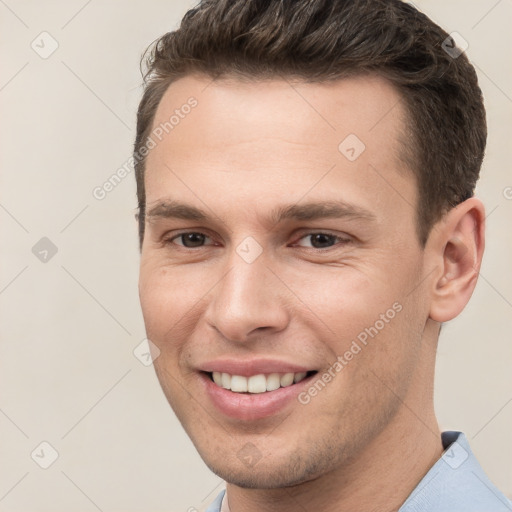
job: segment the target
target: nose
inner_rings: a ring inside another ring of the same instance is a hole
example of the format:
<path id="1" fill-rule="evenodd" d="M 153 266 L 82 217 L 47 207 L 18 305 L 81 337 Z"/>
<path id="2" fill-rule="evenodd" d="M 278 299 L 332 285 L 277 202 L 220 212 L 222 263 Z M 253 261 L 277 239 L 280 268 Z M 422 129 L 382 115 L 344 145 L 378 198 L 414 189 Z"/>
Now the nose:
<path id="1" fill-rule="evenodd" d="M 233 254 L 223 272 L 224 276 L 212 291 L 212 298 L 205 313 L 206 321 L 214 328 L 227 340 L 240 343 L 245 343 L 265 333 L 274 333 L 285 329 L 289 321 L 289 313 L 286 309 L 286 288 L 273 271 L 268 268 L 266 258 L 262 255 L 255 261 L 248 263 L 233 250 Z"/>

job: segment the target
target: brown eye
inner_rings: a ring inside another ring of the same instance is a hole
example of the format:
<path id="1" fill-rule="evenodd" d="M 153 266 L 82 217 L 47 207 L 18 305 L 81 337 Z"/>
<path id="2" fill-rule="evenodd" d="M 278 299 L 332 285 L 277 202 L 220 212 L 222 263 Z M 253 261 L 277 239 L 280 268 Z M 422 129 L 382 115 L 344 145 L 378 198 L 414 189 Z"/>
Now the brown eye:
<path id="1" fill-rule="evenodd" d="M 341 244 L 348 243 L 349 240 L 327 233 L 317 232 L 315 233 L 310 233 L 302 237 L 300 240 L 309 240 L 310 245 L 301 243 L 297 244 L 303 247 L 311 247 L 316 249 L 320 249 L 329 248 L 335 246 L 338 241 Z"/>
<path id="2" fill-rule="evenodd" d="M 201 247 L 204 244 L 205 240 L 209 238 L 205 235 L 201 233 L 197 232 L 186 232 L 188 233 L 183 233 L 174 237 L 171 241 L 178 240 L 182 241 L 176 245 L 181 245 L 187 248 Z"/>
<path id="3" fill-rule="evenodd" d="M 337 237 L 327 234 L 319 233 L 317 234 L 310 235 L 310 239 L 313 247 L 318 248 L 331 247 L 335 242 Z"/>

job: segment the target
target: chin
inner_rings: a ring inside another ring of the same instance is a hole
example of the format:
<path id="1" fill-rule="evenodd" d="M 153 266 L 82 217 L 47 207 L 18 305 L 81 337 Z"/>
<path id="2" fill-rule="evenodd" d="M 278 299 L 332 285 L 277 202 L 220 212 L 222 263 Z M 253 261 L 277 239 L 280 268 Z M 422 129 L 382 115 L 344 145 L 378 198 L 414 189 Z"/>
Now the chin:
<path id="1" fill-rule="evenodd" d="M 294 474 L 286 467 L 278 469 L 262 468 L 258 469 L 254 468 L 246 468 L 242 470 L 239 468 L 227 468 L 226 466 L 220 467 L 211 464 L 210 470 L 227 482 L 241 488 L 252 489 L 274 489 L 288 487 L 301 484 L 313 479 L 317 476 L 304 474 Z"/>
<path id="2" fill-rule="evenodd" d="M 273 489 L 296 486 L 315 479 L 327 472 L 334 461 L 325 459 L 317 461 L 310 457 L 306 462 L 303 456 L 296 453 L 292 453 L 277 460 L 270 455 L 263 457 L 253 465 L 245 464 L 236 458 L 219 457 L 214 460 L 200 454 L 203 460 L 210 470 L 228 483 L 247 489 Z"/>

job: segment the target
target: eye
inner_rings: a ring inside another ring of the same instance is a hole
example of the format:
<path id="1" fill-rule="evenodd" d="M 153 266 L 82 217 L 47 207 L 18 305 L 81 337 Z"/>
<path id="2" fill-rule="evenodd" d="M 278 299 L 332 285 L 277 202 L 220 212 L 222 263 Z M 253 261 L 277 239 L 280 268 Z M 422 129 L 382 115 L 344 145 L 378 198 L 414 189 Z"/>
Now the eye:
<path id="1" fill-rule="evenodd" d="M 350 238 L 344 238 L 333 234 L 322 232 L 311 232 L 301 237 L 295 245 L 307 248 L 320 249 L 328 249 L 337 245 L 344 245 L 351 242 Z M 207 240 L 212 240 L 210 237 L 203 233 L 199 232 L 182 232 L 163 241 L 167 244 L 174 244 L 189 249 L 200 248 L 206 245 Z"/>
<path id="2" fill-rule="evenodd" d="M 189 248 L 202 247 L 205 241 L 210 238 L 206 235 L 202 233 L 198 232 L 184 232 L 171 238 L 166 241 L 168 243 L 175 243 L 176 245 L 180 245 L 184 247 Z M 175 241 L 180 239 L 181 243 L 175 242 Z"/>
<path id="3" fill-rule="evenodd" d="M 312 247 L 316 249 L 322 249 L 329 248 L 335 246 L 337 241 L 338 241 L 340 245 L 343 245 L 350 242 L 350 239 L 327 233 L 321 232 L 315 232 L 313 233 L 309 233 L 299 239 L 301 241 L 310 239 L 311 246 L 299 242 L 297 245 L 304 247 Z"/>

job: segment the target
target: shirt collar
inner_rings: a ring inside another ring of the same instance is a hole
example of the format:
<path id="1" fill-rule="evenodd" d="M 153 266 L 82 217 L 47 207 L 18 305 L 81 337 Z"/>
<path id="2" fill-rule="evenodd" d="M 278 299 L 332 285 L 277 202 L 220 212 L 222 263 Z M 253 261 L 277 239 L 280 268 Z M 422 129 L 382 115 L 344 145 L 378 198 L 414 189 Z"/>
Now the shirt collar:
<path id="1" fill-rule="evenodd" d="M 452 431 L 442 432 L 442 442 L 445 449 L 441 457 L 427 473 L 414 490 L 399 510 L 399 512 L 422 512 L 426 510 L 433 512 L 471 512 L 475 511 L 498 512 L 511 512 L 512 504 L 494 485 L 488 478 L 478 462 L 469 445 L 467 438 L 462 432 Z"/>

